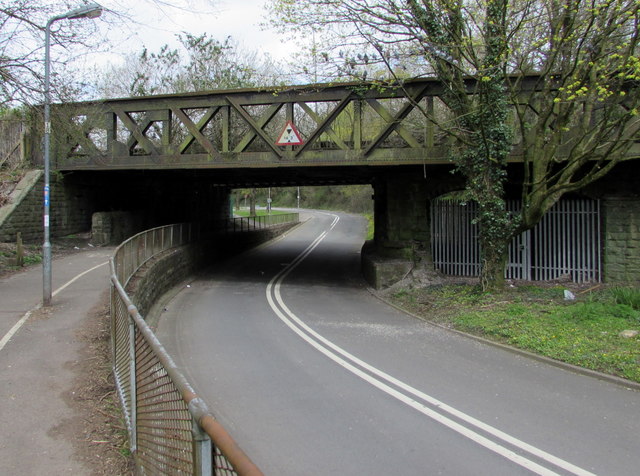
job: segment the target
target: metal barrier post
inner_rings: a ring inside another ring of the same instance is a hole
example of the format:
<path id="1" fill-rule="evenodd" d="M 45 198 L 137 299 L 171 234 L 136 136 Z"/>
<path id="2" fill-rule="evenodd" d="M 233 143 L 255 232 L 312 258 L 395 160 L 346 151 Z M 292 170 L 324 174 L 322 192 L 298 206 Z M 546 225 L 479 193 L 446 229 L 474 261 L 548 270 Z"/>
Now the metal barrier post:
<path id="1" fill-rule="evenodd" d="M 135 323 L 132 317 L 128 315 L 129 323 L 129 353 L 130 375 L 130 399 L 131 405 L 130 414 L 131 424 L 130 447 L 132 454 L 137 450 L 137 399 L 136 364 L 136 328 Z"/>
<path id="2" fill-rule="evenodd" d="M 115 368 L 116 362 L 117 351 L 116 326 L 116 320 L 117 290 L 113 284 L 114 283 L 110 283 L 110 323 L 111 345 L 111 361 Z"/>
<path id="3" fill-rule="evenodd" d="M 193 448 L 193 472 L 194 476 L 213 476 L 213 454 L 211 440 L 209 437 L 193 419 L 192 422 Z"/>

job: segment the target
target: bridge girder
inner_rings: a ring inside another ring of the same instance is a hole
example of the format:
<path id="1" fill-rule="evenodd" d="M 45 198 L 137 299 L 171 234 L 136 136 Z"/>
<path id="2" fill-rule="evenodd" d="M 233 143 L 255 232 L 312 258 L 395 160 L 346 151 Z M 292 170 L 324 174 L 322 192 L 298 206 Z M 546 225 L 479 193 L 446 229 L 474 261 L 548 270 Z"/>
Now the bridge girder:
<path id="1" fill-rule="evenodd" d="M 347 83 L 215 91 L 63 104 L 53 107 L 53 169 L 61 170 L 151 169 L 226 169 L 310 167 L 428 165 L 449 163 L 453 137 L 446 129 L 453 119 L 442 98 L 444 85 L 435 79 L 420 79 L 397 84 L 367 83 Z M 543 86 L 537 76 L 513 77 L 508 86 L 517 92 L 522 104 L 530 104 L 531 95 L 538 94 Z M 293 145 L 279 145 L 283 132 L 292 123 L 301 143 Z M 522 150 L 516 137 L 509 161 L 522 161 Z M 468 79 L 466 84 L 470 95 L 477 88 L 476 80 Z M 558 147 L 558 161 L 567 152 Z M 639 155 L 640 147 L 637 143 L 631 153 Z"/>
<path id="2" fill-rule="evenodd" d="M 440 124 L 447 121 L 447 109 L 440 99 L 443 91 L 441 83 L 432 79 L 407 81 L 399 86 L 367 83 L 322 84 L 294 87 L 247 89 L 146 97 L 63 104 L 54 106 L 53 156 L 52 167 L 58 170 L 107 169 L 173 169 L 278 167 L 400 165 L 430 163 L 448 163 L 450 140 Z M 295 125 L 303 143 L 299 145 L 277 145 L 284 127 L 290 122 Z M 535 88 L 535 79 L 520 80 L 523 91 Z M 470 80 L 468 85 L 470 93 L 476 84 Z"/>

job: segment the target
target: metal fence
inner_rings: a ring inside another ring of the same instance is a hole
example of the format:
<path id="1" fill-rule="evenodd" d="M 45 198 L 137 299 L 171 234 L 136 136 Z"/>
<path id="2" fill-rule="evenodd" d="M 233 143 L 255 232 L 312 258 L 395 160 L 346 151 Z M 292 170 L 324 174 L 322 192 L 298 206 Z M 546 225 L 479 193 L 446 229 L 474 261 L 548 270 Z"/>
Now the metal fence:
<path id="1" fill-rule="evenodd" d="M 204 402 L 196 394 L 137 310 L 125 291 L 124 287 L 139 268 L 152 257 L 166 250 L 186 244 L 196 237 L 191 225 L 179 224 L 152 229 L 134 236 L 119 246 L 111 260 L 111 312 L 113 367 L 118 394 L 122 405 L 130 439 L 130 445 L 139 474 L 162 475 L 192 474 L 197 475 L 262 475 L 260 471 L 239 448 L 225 430 L 211 415 Z"/>
<path id="2" fill-rule="evenodd" d="M 121 244 L 116 251 L 112 259 L 114 263 L 116 271 L 116 276 L 121 284 L 126 287 L 130 278 L 134 275 L 136 271 L 150 259 L 156 255 L 166 250 L 189 243 L 197 239 L 197 232 L 191 224 L 178 224 L 160 227 L 148 230 L 134 236 Z"/>
<path id="3" fill-rule="evenodd" d="M 262 215 L 253 217 L 234 217 L 230 225 L 229 231 L 238 232 L 267 228 L 275 225 L 294 222 L 299 222 L 299 213 L 289 213 L 285 214 Z"/>
<path id="4" fill-rule="evenodd" d="M 545 215 L 536 227 L 516 237 L 511 243 L 505 276 L 510 279 L 537 280 L 550 280 L 568 276 L 575 282 L 601 282 L 601 245 L 600 204 L 598 200 L 582 199 L 566 199 L 558 202 Z M 431 207 L 432 252 L 435 266 L 445 274 L 455 276 L 478 276 L 480 269 L 480 253 L 478 235 L 478 226 L 472 222 L 477 216 L 477 203 L 453 200 L 434 200 Z M 509 200 L 508 209 L 518 212 L 519 202 Z"/>

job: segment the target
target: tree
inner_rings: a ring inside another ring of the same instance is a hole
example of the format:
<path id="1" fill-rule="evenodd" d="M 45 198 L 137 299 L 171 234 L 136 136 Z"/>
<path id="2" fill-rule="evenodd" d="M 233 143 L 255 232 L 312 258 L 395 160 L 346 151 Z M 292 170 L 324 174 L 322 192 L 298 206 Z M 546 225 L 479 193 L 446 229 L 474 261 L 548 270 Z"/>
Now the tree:
<path id="1" fill-rule="evenodd" d="M 206 35 L 193 35 L 185 33 L 177 35 L 181 48 L 172 49 L 167 45 L 162 46 L 156 53 L 145 48 L 139 53 L 130 56 L 124 65 L 112 68 L 99 78 L 98 92 L 103 97 L 142 96 L 166 93 L 174 93 L 259 86 L 276 83 L 279 76 L 278 68 L 269 57 L 258 57 L 257 53 L 242 51 L 230 36 L 221 42 Z"/>
<path id="2" fill-rule="evenodd" d="M 82 5 L 82 1 L 40 0 L 0 0 L 0 107 L 14 107 L 19 104 L 33 105 L 41 103 L 43 98 L 44 54 L 44 42 L 45 26 L 48 19 Z M 54 99 L 71 100 L 86 95 L 86 85 L 78 81 L 78 77 L 86 77 L 89 72 L 83 71 L 80 75 L 73 71 L 73 60 L 80 54 L 108 47 L 111 37 L 100 28 L 106 24 L 110 26 L 133 25 L 137 22 L 126 13 L 131 4 L 124 0 L 115 0 L 110 10 L 97 21 L 77 20 L 56 22 L 51 29 L 51 60 L 53 65 L 51 78 L 51 91 Z M 187 8 L 185 0 L 142 0 L 155 10 L 179 9 L 193 11 L 192 2 Z M 199 0 L 198 7 L 207 10 L 216 4 L 217 0 Z"/>
<path id="3" fill-rule="evenodd" d="M 347 45 L 367 54 L 367 63 L 385 64 L 391 80 L 400 85 L 407 76 L 434 76 L 444 84 L 446 92 L 442 98 L 453 119 L 440 127 L 456 141 L 451 160 L 466 179 L 468 196 L 478 203 L 482 260 L 481 283 L 484 290 L 502 286 L 509 242 L 519 233 L 534 226 L 563 194 L 579 189 L 606 175 L 618 162 L 638 157 L 629 153 L 639 130 L 638 111 L 640 68 L 638 41 L 640 1 L 634 0 L 390 0 L 379 1 L 357 0 L 271 0 L 271 14 L 287 29 L 325 35 L 321 43 L 329 46 L 325 54 L 341 60 L 332 53 Z M 522 212 L 508 212 L 505 203 L 506 159 L 513 154 L 523 157 L 524 179 L 521 190 Z M 411 69 L 400 75 L 401 65 L 411 57 Z M 475 79 L 474 89 L 469 91 L 466 79 Z"/>
<path id="4" fill-rule="evenodd" d="M 0 106 L 9 106 L 17 103 L 32 104 L 42 101 L 44 30 L 48 18 L 69 10 L 68 6 L 44 1 L 22 0 L 0 0 Z M 85 44 L 88 39 L 95 35 L 96 27 L 95 22 L 79 21 L 58 22 L 52 30 L 51 41 L 53 45 L 59 45 L 68 48 L 78 44 Z M 55 76 L 52 82 L 55 90 Z M 61 60 L 56 56 L 52 60 Z"/>

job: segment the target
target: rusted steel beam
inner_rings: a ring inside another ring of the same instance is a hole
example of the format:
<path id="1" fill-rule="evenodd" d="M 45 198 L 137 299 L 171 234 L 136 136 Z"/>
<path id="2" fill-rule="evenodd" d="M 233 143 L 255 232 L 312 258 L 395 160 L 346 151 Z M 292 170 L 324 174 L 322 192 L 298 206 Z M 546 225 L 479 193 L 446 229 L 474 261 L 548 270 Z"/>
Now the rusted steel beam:
<path id="1" fill-rule="evenodd" d="M 266 134 L 261 126 L 257 124 L 249 114 L 245 110 L 242 103 L 235 98 L 230 96 L 226 99 L 240 115 L 250 126 L 256 134 L 262 138 L 265 142 L 279 158 L 282 158 L 282 153 L 280 149 L 273 143 L 273 139 Z"/>
<path id="2" fill-rule="evenodd" d="M 261 130 L 269 123 L 280 110 L 283 104 L 271 104 L 268 108 L 260 117 L 255 123 L 255 126 Z M 246 149 L 256 137 L 259 134 L 254 130 L 252 130 L 247 133 L 234 149 L 234 152 L 239 153 L 244 152 Z M 228 125 L 230 130 L 231 127 L 230 123 Z M 230 117 L 226 119 L 230 121 Z"/>
<path id="3" fill-rule="evenodd" d="M 145 120 L 145 125 L 140 128 L 140 125 L 133 121 L 129 115 L 124 109 L 118 108 L 114 108 L 114 112 L 118 119 L 120 119 L 127 129 L 131 132 L 133 137 L 130 140 L 127 145 L 130 151 L 135 145 L 133 139 L 144 148 L 146 152 L 152 155 L 159 156 L 160 153 L 155 146 L 145 135 L 147 130 L 152 121 L 148 119 Z"/>
<path id="4" fill-rule="evenodd" d="M 317 84 L 301 86 L 228 90 L 75 103 L 56 106 L 54 120 L 67 126 L 53 128 L 59 135 L 54 137 L 55 157 L 54 167 L 59 170 L 149 168 L 200 168 L 283 167 L 333 165 L 372 165 L 441 163 L 447 159 L 447 107 L 437 99 L 443 92 L 443 85 L 435 79 L 419 79 L 396 84 L 367 83 Z M 507 86 L 526 96 L 550 88 L 536 76 L 507 78 Z M 289 119 L 302 134 L 303 145 L 277 146 L 277 136 Z M 475 91 L 478 83 L 471 77 L 464 82 L 470 95 Z M 520 160 L 515 143 L 511 161 Z"/>
<path id="5" fill-rule="evenodd" d="M 201 131 L 208 125 L 210 121 L 219 110 L 219 106 L 208 108 L 208 109 L 202 118 L 199 120 L 197 125 L 191 120 L 181 108 L 172 108 L 171 111 L 185 126 L 188 130 L 190 134 L 180 145 L 177 152 L 181 154 L 196 140 L 208 152 L 215 158 L 220 159 L 221 157 L 219 152 L 207 137 Z"/>
<path id="6" fill-rule="evenodd" d="M 301 148 L 296 152 L 296 156 L 298 156 L 308 148 L 330 125 L 348 105 L 353 100 L 353 93 L 348 93 L 343 96 L 338 104 L 324 120 L 324 121 L 320 123 L 316 129 Z"/>
<path id="7" fill-rule="evenodd" d="M 403 127 L 401 123 L 416 106 L 423 97 L 427 90 L 427 86 L 423 86 L 412 94 L 408 90 L 406 98 L 408 100 L 393 118 L 374 98 L 367 101 L 374 109 L 379 114 L 387 121 L 387 126 L 381 131 L 379 135 L 365 151 L 365 156 L 370 154 L 372 150 L 378 147 L 394 130 L 398 132 L 409 145 L 414 148 L 421 147 L 408 130 Z"/>

